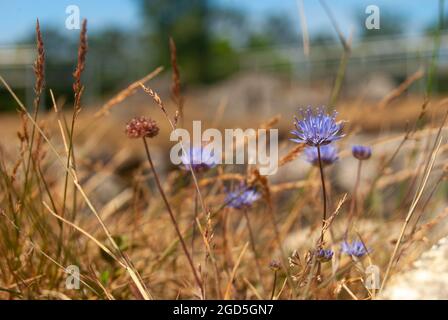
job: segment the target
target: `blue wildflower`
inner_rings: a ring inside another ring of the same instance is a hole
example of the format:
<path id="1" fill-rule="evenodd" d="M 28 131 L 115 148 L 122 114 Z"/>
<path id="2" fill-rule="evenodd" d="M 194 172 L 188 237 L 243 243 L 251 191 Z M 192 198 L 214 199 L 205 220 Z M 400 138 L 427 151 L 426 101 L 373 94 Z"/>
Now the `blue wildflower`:
<path id="1" fill-rule="evenodd" d="M 298 138 L 290 139 L 297 143 L 304 143 L 310 146 L 314 146 L 315 147 L 328 144 L 334 141 L 341 139 L 344 135 L 342 132 L 343 127 L 343 123 L 337 123 L 335 120 L 337 113 L 335 112 L 331 115 L 325 113 L 323 108 L 316 108 L 314 111 L 310 106 L 305 110 L 300 110 L 301 119 L 295 118 L 294 124 L 297 129 L 290 132 Z"/>
<path id="2" fill-rule="evenodd" d="M 325 166 L 330 165 L 338 160 L 338 151 L 336 147 L 330 144 L 331 145 L 325 145 L 320 147 L 321 159 L 323 166 Z M 315 166 L 319 166 L 319 162 L 318 151 L 316 147 L 307 147 L 304 151 L 306 161 L 310 163 Z"/>
<path id="3" fill-rule="evenodd" d="M 325 249 L 322 248 L 318 249 L 316 253 L 317 255 L 317 259 L 322 262 L 327 262 L 331 260 L 334 254 L 333 250 L 329 249 Z"/>
<path id="4" fill-rule="evenodd" d="M 190 165 L 194 171 L 205 171 L 216 166 L 218 162 L 217 158 L 211 150 L 205 147 L 193 147 L 195 146 L 189 148 L 185 148 L 186 153 L 182 152 L 181 158 L 182 164 L 182 168 L 186 170 L 190 170 Z"/>
<path id="5" fill-rule="evenodd" d="M 225 201 L 228 206 L 237 209 L 243 209 L 248 208 L 261 197 L 260 193 L 256 191 L 255 187 L 249 187 L 243 184 L 239 186 L 239 187 L 232 191 L 228 192 Z"/>
<path id="6" fill-rule="evenodd" d="M 351 243 L 344 241 L 341 245 L 341 249 L 342 253 L 359 258 L 369 253 L 371 249 L 367 249 L 364 244 L 360 241 L 354 241 Z"/>
<path id="7" fill-rule="evenodd" d="M 352 147 L 352 153 L 354 157 L 360 160 L 366 160 L 370 158 L 372 153 L 371 147 L 359 145 L 356 145 Z"/>

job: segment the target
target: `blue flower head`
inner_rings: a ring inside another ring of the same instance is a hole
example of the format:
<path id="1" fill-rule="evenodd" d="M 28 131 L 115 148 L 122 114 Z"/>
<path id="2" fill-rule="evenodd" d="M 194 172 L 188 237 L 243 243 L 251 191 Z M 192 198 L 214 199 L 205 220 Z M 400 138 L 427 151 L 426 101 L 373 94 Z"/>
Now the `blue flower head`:
<path id="1" fill-rule="evenodd" d="M 339 159 L 338 156 L 338 151 L 337 149 L 334 145 L 330 144 L 328 145 L 324 145 L 320 147 L 321 159 L 323 166 L 331 165 Z M 304 151 L 306 161 L 310 163 L 315 166 L 319 166 L 319 162 L 318 151 L 316 147 L 306 147 Z"/>
<path id="2" fill-rule="evenodd" d="M 195 171 L 205 171 L 216 166 L 218 162 L 217 158 L 211 150 L 203 146 L 199 147 L 191 146 L 193 147 L 186 147 L 185 149 L 186 153 L 182 152 L 181 160 L 182 164 L 182 168 L 185 170 L 190 170 L 190 166 Z"/>
<path id="3" fill-rule="evenodd" d="M 327 262 L 331 260 L 334 254 L 333 250 L 329 249 L 325 249 L 322 248 L 318 249 L 316 253 L 317 255 L 317 259 L 322 262 Z"/>
<path id="4" fill-rule="evenodd" d="M 342 253 L 359 258 L 362 257 L 370 252 L 371 250 L 365 247 L 365 245 L 360 241 L 354 241 L 351 243 L 344 241 L 341 245 L 341 249 Z"/>
<path id="5" fill-rule="evenodd" d="M 371 147 L 359 145 L 356 145 L 352 147 L 352 153 L 354 157 L 360 160 L 366 160 L 370 158 L 372 153 Z"/>
<path id="6" fill-rule="evenodd" d="M 305 110 L 300 110 L 301 119 L 295 117 L 294 123 L 296 130 L 291 131 L 292 134 L 296 136 L 296 138 L 290 140 L 299 143 L 304 143 L 310 146 L 314 146 L 315 147 L 328 144 L 334 141 L 341 139 L 344 135 L 342 132 L 343 128 L 343 123 L 337 123 L 335 119 L 337 114 L 335 111 L 332 115 L 327 114 L 323 108 L 317 108 L 313 110 L 310 106 Z"/>
<path id="7" fill-rule="evenodd" d="M 227 192 L 225 202 L 227 206 L 237 209 L 245 209 L 251 207 L 253 203 L 260 199 L 261 195 L 254 187 L 249 187 L 242 183 L 240 186 L 232 191 Z"/>

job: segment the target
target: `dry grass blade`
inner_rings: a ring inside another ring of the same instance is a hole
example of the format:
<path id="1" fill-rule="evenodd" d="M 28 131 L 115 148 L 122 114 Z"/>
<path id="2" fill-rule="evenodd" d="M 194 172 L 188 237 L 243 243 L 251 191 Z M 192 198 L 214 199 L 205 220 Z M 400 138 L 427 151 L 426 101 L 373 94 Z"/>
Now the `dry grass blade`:
<path id="1" fill-rule="evenodd" d="M 278 164 L 279 168 L 280 167 L 290 162 L 295 160 L 302 152 L 305 148 L 305 145 L 303 144 L 298 144 L 292 149 L 282 158 L 280 160 Z"/>
<path id="2" fill-rule="evenodd" d="M 174 40 L 170 37 L 169 41 L 170 51 L 170 57 L 172 69 L 172 74 L 171 95 L 172 99 L 176 105 L 178 109 L 179 116 L 182 122 L 184 121 L 184 99 L 181 94 L 180 74 L 177 61 L 177 51 L 176 46 Z"/>
<path id="3" fill-rule="evenodd" d="M 115 106 L 134 94 L 135 94 L 141 83 L 146 83 L 153 79 L 157 76 L 163 71 L 163 67 L 159 67 L 144 77 L 134 82 L 114 96 L 103 105 L 94 115 L 95 119 L 96 118 L 109 114 L 110 110 Z"/>
<path id="4" fill-rule="evenodd" d="M 249 242 L 246 242 L 234 266 L 227 284 L 224 296 L 224 300 L 229 300 L 232 286 L 232 284 L 236 275 L 237 270 L 247 249 L 249 245 Z"/>
<path id="5" fill-rule="evenodd" d="M 250 281 L 245 277 L 244 276 L 243 280 L 248 286 L 251 290 L 258 300 L 263 300 L 263 298 L 258 291 Z"/>
<path id="6" fill-rule="evenodd" d="M 302 34 L 302 39 L 304 54 L 307 58 L 309 56 L 310 52 L 310 46 L 308 30 L 306 17 L 304 7 L 303 0 L 297 0 L 298 7 Z"/>
<path id="7" fill-rule="evenodd" d="M 415 73 L 411 75 L 396 88 L 382 99 L 378 104 L 378 108 L 382 109 L 386 107 L 389 103 L 396 99 L 400 96 L 415 82 L 422 78 L 425 74 L 423 69 L 418 69 Z"/>
<path id="8" fill-rule="evenodd" d="M 263 129 L 268 130 L 270 129 L 280 121 L 281 117 L 282 116 L 278 114 L 273 117 L 269 119 L 265 122 L 260 125 L 260 128 Z"/>
<path id="9" fill-rule="evenodd" d="M 72 227 L 83 234 L 91 240 L 96 244 L 107 254 L 123 267 L 127 267 L 118 259 L 118 257 L 114 254 L 104 245 L 97 239 L 89 233 L 80 227 L 73 223 L 56 214 L 48 205 L 47 203 L 43 202 L 44 207 L 55 217 L 68 225 Z"/>
<path id="10" fill-rule="evenodd" d="M 347 198 L 347 194 L 344 194 L 342 198 L 339 201 L 336 208 L 333 213 L 325 222 L 323 229 L 325 233 L 329 228 L 334 220 L 337 216 L 339 214 L 340 210 L 345 202 Z"/>
<path id="11" fill-rule="evenodd" d="M 45 74 L 44 75 L 45 63 L 45 54 L 44 45 L 40 29 L 39 19 L 36 22 L 36 40 L 37 56 L 33 66 L 34 71 L 36 79 L 34 89 L 35 93 L 35 97 L 33 103 L 34 110 L 33 117 L 34 120 L 37 121 L 42 91 L 43 91 Z M 33 126 L 29 145 L 29 150 L 28 161 L 26 165 L 25 179 L 24 186 L 24 192 L 26 191 L 28 184 L 28 178 L 30 167 L 32 161 L 32 157 L 35 135 L 35 129 Z M 26 132 L 26 127 L 26 123 L 24 123 L 24 132 Z"/>
<path id="12" fill-rule="evenodd" d="M 149 95 L 160 108 L 164 114 L 171 127 L 173 131 L 177 128 L 173 122 L 170 118 L 161 98 L 160 97 L 156 92 L 140 83 L 140 85 L 144 91 L 145 92 Z M 204 199 L 200 190 L 198 181 L 195 173 L 192 166 L 188 166 L 191 173 L 201 206 L 204 215 L 208 215 L 209 213 L 205 203 Z M 182 151 L 184 154 L 188 154 L 187 153 L 183 144 L 182 142 L 181 145 Z"/>
<path id="13" fill-rule="evenodd" d="M 39 253 L 41 253 L 43 256 L 56 265 L 63 271 L 66 272 L 67 269 L 58 262 L 51 257 L 47 254 L 35 244 L 36 243 L 31 242 L 32 246 L 37 249 Z M 88 288 L 97 294 L 94 288 L 90 286 L 87 282 L 83 280 L 83 276 L 81 275 L 72 275 L 75 277 Z M 111 300 L 115 300 L 111 294 L 109 293 L 102 287 L 107 297 Z"/>
<path id="14" fill-rule="evenodd" d="M 52 101 L 54 110 L 57 116 L 58 120 L 57 119 L 61 137 L 68 157 L 69 150 L 68 143 L 67 145 L 67 140 L 66 136 L 64 132 L 64 128 L 59 115 L 59 111 L 54 95 L 52 90 L 50 88 L 50 94 Z"/>
<path id="15" fill-rule="evenodd" d="M 334 16 L 332 12 L 324 0 L 320 0 L 320 2 L 325 11 L 329 18 L 335 30 L 344 49 L 344 51 L 349 52 L 351 51 L 350 45 L 345 38 L 340 29 L 336 19 Z"/>
<path id="16" fill-rule="evenodd" d="M 435 162 L 437 154 L 439 150 L 442 140 L 442 128 L 444 127 L 448 114 L 448 112 L 444 118 L 435 141 L 434 146 L 424 172 L 422 180 L 416 192 L 405 220 L 402 226 L 400 233 L 387 267 L 386 272 L 381 285 L 380 292 L 382 291 L 384 287 L 387 282 L 389 275 L 397 254 L 400 245 L 405 233 L 407 227 L 415 211 L 415 209 L 422 195 L 430 174 Z"/>
<path id="17" fill-rule="evenodd" d="M 207 236 L 207 230 L 203 230 L 203 229 L 200 222 L 197 218 L 196 221 L 195 221 L 197 225 L 206 248 L 207 253 L 211 259 L 215 274 L 217 297 L 219 299 L 221 299 L 221 290 L 220 275 L 217 262 L 215 255 L 214 255 L 210 245 L 210 241 Z"/>
<path id="18" fill-rule="evenodd" d="M 36 129 L 42 136 L 42 137 L 47 143 L 51 150 L 55 155 L 58 160 L 63 166 L 65 171 L 72 179 L 76 187 L 86 202 L 89 208 L 94 214 L 96 218 L 99 222 L 102 228 L 105 232 L 109 240 L 117 251 L 117 252 L 121 253 L 121 251 L 93 205 L 90 200 L 85 193 L 83 189 L 79 183 L 75 172 L 70 168 L 66 167 L 65 163 L 50 140 L 43 131 L 34 120 L 32 116 L 28 112 L 23 104 L 1 75 L 0 76 L 0 80 L 11 95 Z M 125 263 L 127 271 L 135 283 L 140 292 L 145 299 L 151 299 L 150 295 L 139 280 L 136 274 L 136 272 Z"/>

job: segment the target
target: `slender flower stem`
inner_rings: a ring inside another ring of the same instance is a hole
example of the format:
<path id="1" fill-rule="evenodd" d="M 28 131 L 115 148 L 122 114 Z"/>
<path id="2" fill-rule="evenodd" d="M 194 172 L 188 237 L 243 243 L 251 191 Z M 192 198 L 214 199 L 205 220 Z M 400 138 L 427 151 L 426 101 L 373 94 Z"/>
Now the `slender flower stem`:
<path id="1" fill-rule="evenodd" d="M 268 205 L 266 209 L 271 219 L 272 226 L 274 231 L 275 239 L 279 248 L 283 265 L 283 266 L 288 266 L 288 260 L 283 246 L 283 242 L 281 237 L 279 228 L 277 224 L 272 204 L 268 202 Z M 298 291 L 292 278 L 292 276 L 289 268 L 288 267 L 284 267 L 284 270 L 286 274 L 286 278 L 289 286 L 293 293 L 296 298 L 298 295 Z"/>
<path id="2" fill-rule="evenodd" d="M 181 232 L 178 224 L 168 201 L 161 185 L 159 178 L 152 161 L 146 139 L 143 136 L 143 140 L 147 157 L 156 182 L 158 188 L 169 214 L 175 229 L 178 236 L 183 249 L 191 268 L 196 282 L 202 292 L 203 288 L 202 282 L 199 277 L 190 254 L 187 248 Z"/>
<path id="3" fill-rule="evenodd" d="M 198 195 L 195 189 L 194 191 L 195 195 L 194 206 L 194 214 L 192 224 L 192 230 L 191 249 L 191 254 L 193 258 L 194 256 L 194 246 L 196 231 L 196 221 L 198 213 Z"/>
<path id="4" fill-rule="evenodd" d="M 262 277 L 261 276 L 261 268 L 259 263 L 258 258 L 257 252 L 255 244 L 255 238 L 253 232 L 253 231 L 249 217 L 249 216 L 246 209 L 243 210 L 247 223 L 248 231 L 249 231 L 250 241 L 256 264 L 258 277 L 261 282 Z"/>
<path id="5" fill-rule="evenodd" d="M 324 174 L 323 165 L 321 157 L 321 154 L 320 145 L 317 146 L 319 165 L 320 173 L 322 186 L 323 206 L 322 231 L 321 229 L 321 233 L 320 242 L 319 247 L 323 246 L 324 236 L 324 229 L 326 220 L 327 212 L 327 201 L 325 181 Z"/>
<path id="6" fill-rule="evenodd" d="M 273 286 L 272 289 L 271 296 L 270 300 L 273 300 L 274 298 L 276 285 L 277 279 L 277 272 L 275 269 L 274 274 Z"/>
<path id="7" fill-rule="evenodd" d="M 351 227 L 355 213 L 358 209 L 358 205 L 357 200 L 358 196 L 358 192 L 360 181 L 361 174 L 362 162 L 360 159 L 358 162 L 358 165 L 356 179 L 354 189 L 351 201 L 349 213 L 349 219 L 344 237 L 346 240 L 348 235 L 349 230 Z"/>

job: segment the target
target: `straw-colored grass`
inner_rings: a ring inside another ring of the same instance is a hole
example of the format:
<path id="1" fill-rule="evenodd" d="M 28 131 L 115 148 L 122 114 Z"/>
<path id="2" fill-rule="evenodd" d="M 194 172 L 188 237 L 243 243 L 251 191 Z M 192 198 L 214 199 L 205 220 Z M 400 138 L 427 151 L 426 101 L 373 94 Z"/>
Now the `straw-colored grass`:
<path id="1" fill-rule="evenodd" d="M 262 177 L 255 165 L 220 165 L 206 172 L 186 171 L 169 164 L 169 133 L 180 125 L 188 126 L 192 119 L 200 119 L 201 112 L 188 108 L 188 95 L 181 92 L 174 40 L 170 42 L 172 70 L 171 102 L 151 89 L 151 80 L 163 71 L 157 68 L 118 93 L 96 110 L 84 109 L 82 76 L 87 52 L 86 23 L 81 31 L 77 66 L 74 76 L 74 104 L 71 110 L 58 104 L 58 94 L 51 92 L 50 111 L 44 112 L 39 107 L 43 86 L 44 51 L 39 27 L 37 27 L 36 98 L 33 106 L 25 106 L 8 85 L 8 79 L 0 78 L 2 84 L 16 100 L 20 115 L 12 120 L 9 115 L 1 120 L 0 172 L 0 299 L 332 299 L 374 299 L 379 291 L 366 286 L 366 268 L 375 264 L 383 273 L 381 285 L 388 286 L 387 280 L 416 258 L 417 253 L 445 232 L 446 200 L 443 194 L 447 172 L 444 166 L 446 126 L 442 115 L 446 114 L 446 100 L 425 96 L 408 100 L 400 96 L 409 82 L 422 80 L 420 73 L 379 102 L 341 101 L 337 104 L 340 118 L 348 120 L 347 135 L 341 143 L 340 164 L 326 169 L 329 202 L 326 221 L 321 220 L 321 188 L 318 169 L 304 166 L 301 161 L 303 148 L 288 141 L 289 115 L 267 119 L 248 119 L 244 127 L 279 128 L 281 138 L 280 170 L 277 177 Z M 366 179 L 361 179 L 357 188 L 357 205 L 350 208 L 354 191 L 337 180 L 335 173 L 342 167 L 357 172 L 349 150 L 349 142 L 361 135 L 374 152 Z M 134 113 L 151 116 L 160 126 L 159 137 L 145 141 L 127 139 L 124 133 L 126 120 L 113 114 L 124 105 Z M 244 212 L 226 207 L 225 192 L 242 181 L 256 187 L 263 196 L 252 208 Z M 341 254 L 340 249 L 351 213 L 354 221 L 347 238 L 360 240 L 371 250 L 367 256 L 358 259 Z M 243 126 L 234 119 L 226 119 L 223 104 L 216 107 L 217 117 L 203 120 L 222 128 Z M 68 289 L 66 266 L 79 266 L 80 289 Z M 320 264 L 312 254 L 318 245 L 333 249 L 335 253 L 331 261 Z M 142 106 L 127 106 L 127 99 L 138 92 L 146 98 Z M 300 178 L 290 176 L 286 170 L 302 171 Z M 331 94 L 334 101 L 338 100 L 338 89 Z M 150 155 L 150 165 L 144 155 Z"/>

